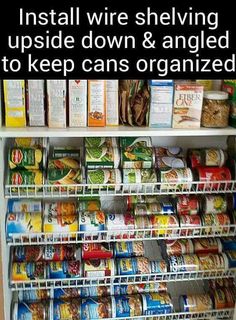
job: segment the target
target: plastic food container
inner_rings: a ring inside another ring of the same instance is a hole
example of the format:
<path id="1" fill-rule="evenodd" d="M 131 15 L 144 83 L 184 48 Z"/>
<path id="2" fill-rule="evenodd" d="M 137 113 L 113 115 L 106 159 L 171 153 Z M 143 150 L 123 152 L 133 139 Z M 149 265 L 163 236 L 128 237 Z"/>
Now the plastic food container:
<path id="1" fill-rule="evenodd" d="M 223 128 L 224 127 L 228 127 L 230 106 L 228 100 L 228 93 L 221 91 L 205 91 L 204 94 L 203 105 L 201 122 L 202 126 L 214 128 L 215 127 L 219 127 Z"/>

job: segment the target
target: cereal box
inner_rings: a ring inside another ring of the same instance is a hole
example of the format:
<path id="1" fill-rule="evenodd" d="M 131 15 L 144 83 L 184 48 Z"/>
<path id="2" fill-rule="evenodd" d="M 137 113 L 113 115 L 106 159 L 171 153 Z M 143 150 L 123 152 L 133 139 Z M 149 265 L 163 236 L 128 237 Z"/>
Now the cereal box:
<path id="1" fill-rule="evenodd" d="M 26 125 L 25 99 L 25 84 L 24 80 L 3 80 L 4 92 L 5 114 L 5 123 L 6 127 L 25 127 Z"/>
<path id="2" fill-rule="evenodd" d="M 106 81 L 104 80 L 88 80 L 88 126 L 95 127 L 101 127 L 106 125 Z"/>
<path id="3" fill-rule="evenodd" d="M 203 100 L 203 86 L 195 84 L 189 84 L 191 83 L 183 84 L 175 84 L 174 104 L 173 121 L 173 128 L 199 128 L 200 124 L 202 108 Z"/>
<path id="4" fill-rule="evenodd" d="M 87 125 L 87 80 L 69 80 L 69 126 L 72 127 L 86 127 Z"/>
<path id="5" fill-rule="evenodd" d="M 118 97 L 118 80 L 106 80 L 106 104 L 107 108 L 106 113 L 106 125 L 109 126 L 115 126 L 119 125 L 119 116 Z"/>
<path id="6" fill-rule="evenodd" d="M 27 105 L 28 111 L 29 125 L 32 126 L 45 126 L 45 107 L 44 84 L 44 80 L 28 80 L 27 83 Z"/>
<path id="7" fill-rule="evenodd" d="M 66 126 L 66 80 L 47 80 L 47 92 L 48 122 L 48 126 L 52 128 L 65 128 Z"/>

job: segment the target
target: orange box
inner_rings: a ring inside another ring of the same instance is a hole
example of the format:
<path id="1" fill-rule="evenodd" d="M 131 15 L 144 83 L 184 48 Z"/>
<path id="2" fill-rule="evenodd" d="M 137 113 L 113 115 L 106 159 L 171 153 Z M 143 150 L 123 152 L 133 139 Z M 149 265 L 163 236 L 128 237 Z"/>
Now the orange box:
<path id="1" fill-rule="evenodd" d="M 88 126 L 93 127 L 102 127 L 106 125 L 106 80 L 88 80 Z"/>

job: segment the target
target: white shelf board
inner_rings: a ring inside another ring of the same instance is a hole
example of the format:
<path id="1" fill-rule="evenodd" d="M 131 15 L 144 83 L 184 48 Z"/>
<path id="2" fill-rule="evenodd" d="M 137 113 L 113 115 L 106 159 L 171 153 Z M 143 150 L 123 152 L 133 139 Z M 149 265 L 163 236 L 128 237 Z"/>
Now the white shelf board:
<path id="1" fill-rule="evenodd" d="M 120 126 L 116 127 L 94 127 L 76 128 L 54 129 L 43 127 L 10 128 L 6 128 L 4 127 L 0 128 L 0 138 L 21 137 L 92 137 L 94 136 L 107 137 L 111 136 L 116 137 L 139 136 L 164 137 L 178 137 L 182 136 L 186 137 L 191 136 L 221 136 L 236 135 L 236 129 L 231 127 L 223 128 L 211 128 L 189 129 L 163 129 L 144 127 L 139 127 Z"/>

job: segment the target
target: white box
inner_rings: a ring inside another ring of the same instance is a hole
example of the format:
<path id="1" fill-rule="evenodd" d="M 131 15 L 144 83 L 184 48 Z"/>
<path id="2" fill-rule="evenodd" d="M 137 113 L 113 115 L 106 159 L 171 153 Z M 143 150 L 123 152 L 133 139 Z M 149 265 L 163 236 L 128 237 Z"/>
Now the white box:
<path id="1" fill-rule="evenodd" d="M 32 126 L 45 126 L 45 106 L 44 85 L 44 80 L 28 80 L 27 85 L 28 83 L 28 90 L 27 99 L 28 109 L 29 125 Z"/>
<path id="2" fill-rule="evenodd" d="M 118 99 L 119 99 L 118 95 L 118 91 L 119 81 L 117 80 L 106 80 L 106 90 L 107 88 L 106 95 L 106 104 L 107 108 L 106 113 L 106 125 L 109 126 L 118 126 L 119 124 L 119 112 Z"/>
<path id="3" fill-rule="evenodd" d="M 69 126 L 72 127 L 86 127 L 87 125 L 87 80 L 69 80 Z"/>

